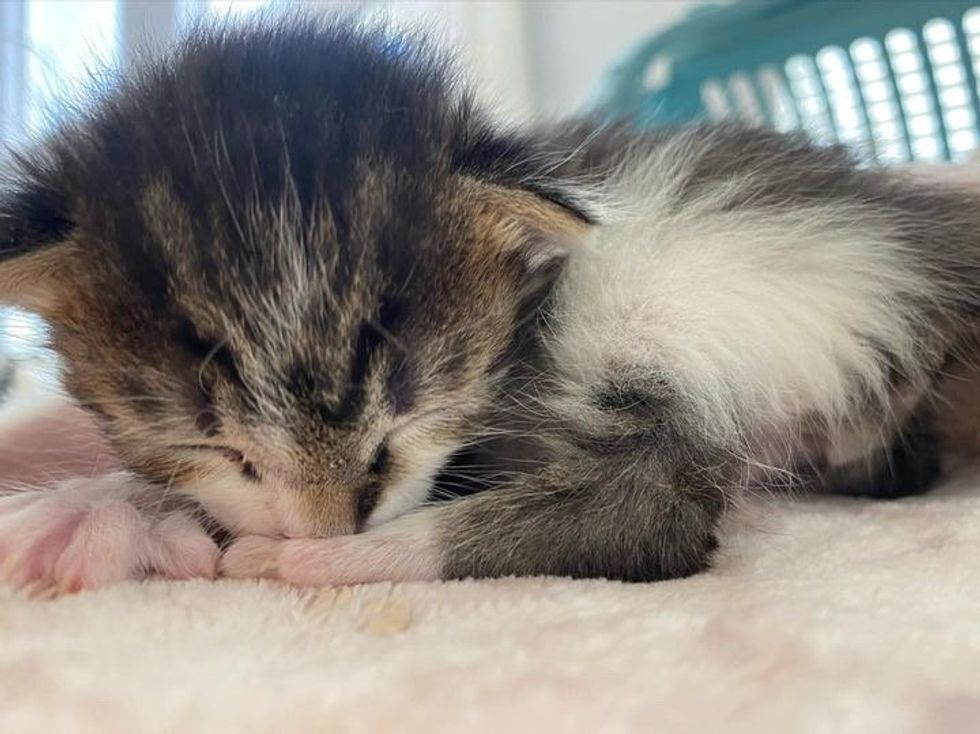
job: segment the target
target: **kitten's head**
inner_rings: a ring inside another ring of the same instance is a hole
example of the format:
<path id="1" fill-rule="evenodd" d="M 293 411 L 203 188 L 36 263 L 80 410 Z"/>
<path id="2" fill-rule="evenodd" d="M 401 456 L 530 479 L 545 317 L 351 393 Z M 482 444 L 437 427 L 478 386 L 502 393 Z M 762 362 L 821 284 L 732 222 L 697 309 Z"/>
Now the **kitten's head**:
<path id="1" fill-rule="evenodd" d="M 294 21 L 280 26 L 198 33 L 169 60 L 122 81 L 82 118 L 64 126 L 39 149 L 23 156 L 0 204 L 0 300 L 37 311 L 49 321 L 70 393 L 97 415 L 123 460 L 137 473 L 194 497 L 231 530 L 304 536 L 343 533 L 399 514 L 423 499 L 435 472 L 466 439 L 476 417 L 486 409 L 529 314 L 556 272 L 565 244 L 586 229 L 586 218 L 546 173 L 549 164 L 528 145 L 497 134 L 455 88 L 443 65 L 416 42 L 345 24 Z"/>

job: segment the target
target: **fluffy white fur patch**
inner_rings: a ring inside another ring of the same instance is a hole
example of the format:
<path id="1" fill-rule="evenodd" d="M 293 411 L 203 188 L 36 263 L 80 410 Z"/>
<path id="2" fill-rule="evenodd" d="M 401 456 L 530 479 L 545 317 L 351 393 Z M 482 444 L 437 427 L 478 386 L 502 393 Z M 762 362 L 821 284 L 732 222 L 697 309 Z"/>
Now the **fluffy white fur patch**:
<path id="1" fill-rule="evenodd" d="M 749 188 L 755 174 L 751 170 L 710 184 L 679 207 L 677 203 L 697 162 L 689 138 L 678 136 L 610 184 L 611 196 L 620 202 L 589 246 L 575 251 L 561 289 L 552 346 L 571 384 L 585 388 L 602 383 L 605 375 L 628 369 L 666 377 L 698 414 L 698 424 L 726 439 L 737 435 L 748 418 L 752 432 L 781 436 L 803 416 L 825 419 L 828 426 L 846 426 L 869 407 L 854 397 L 877 399 L 886 414 L 891 410 L 888 366 L 868 334 L 887 346 L 905 375 L 915 381 L 921 368 L 921 330 L 914 302 L 937 301 L 942 284 L 928 278 L 912 264 L 917 260 L 881 214 L 856 204 L 813 204 L 781 209 L 729 202 Z"/>

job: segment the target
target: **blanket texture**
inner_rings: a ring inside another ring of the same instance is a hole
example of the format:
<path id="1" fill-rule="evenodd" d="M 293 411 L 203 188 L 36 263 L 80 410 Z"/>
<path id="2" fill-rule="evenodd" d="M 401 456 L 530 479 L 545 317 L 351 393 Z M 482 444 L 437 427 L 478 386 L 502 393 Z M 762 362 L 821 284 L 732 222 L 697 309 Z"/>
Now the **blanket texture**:
<path id="1" fill-rule="evenodd" d="M 729 533 L 717 568 L 697 578 L 646 585 L 542 579 L 367 586 L 344 589 L 294 590 L 263 582 L 148 582 L 38 603 L 0 591 L 0 732 L 210 732 L 549 731 L 944 732 L 975 732 L 980 726 L 980 560 L 980 496 L 966 479 L 925 497 L 884 504 L 838 500 L 768 502 L 741 531 Z"/>
<path id="2" fill-rule="evenodd" d="M 965 476 L 924 497 L 886 503 L 830 498 L 803 500 L 778 499 L 748 502 L 723 536 L 723 550 L 713 571 L 689 579 L 646 585 L 552 579 L 512 579 L 297 590 L 265 582 L 144 582 L 47 601 L 30 600 L 0 588 L 0 732 L 459 732 L 537 731 L 776 732 L 976 732 L 980 726 L 980 498 L 975 477 Z"/>

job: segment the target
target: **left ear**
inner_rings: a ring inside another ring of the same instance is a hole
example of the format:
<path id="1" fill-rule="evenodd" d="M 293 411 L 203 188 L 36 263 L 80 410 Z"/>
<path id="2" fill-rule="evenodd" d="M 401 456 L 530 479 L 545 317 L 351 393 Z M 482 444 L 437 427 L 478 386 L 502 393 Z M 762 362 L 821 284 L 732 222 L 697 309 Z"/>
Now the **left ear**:
<path id="1" fill-rule="evenodd" d="M 593 219 L 565 201 L 532 189 L 512 188 L 467 177 L 464 181 L 464 194 L 472 211 L 482 220 L 499 231 L 502 236 L 495 238 L 505 249 L 515 254 L 529 271 L 536 272 L 550 269 L 561 262 L 578 247 L 583 246 L 592 231 Z"/>

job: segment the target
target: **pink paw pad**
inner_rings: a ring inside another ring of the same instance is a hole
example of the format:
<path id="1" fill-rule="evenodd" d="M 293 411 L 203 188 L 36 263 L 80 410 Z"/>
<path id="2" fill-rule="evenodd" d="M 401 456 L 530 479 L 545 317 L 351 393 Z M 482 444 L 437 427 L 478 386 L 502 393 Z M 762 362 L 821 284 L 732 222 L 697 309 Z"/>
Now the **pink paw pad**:
<path id="1" fill-rule="evenodd" d="M 97 588 L 128 579 L 139 571 L 137 560 L 140 556 L 140 546 L 146 533 L 145 522 L 134 506 L 119 501 L 111 501 L 95 507 L 82 514 L 72 533 L 70 541 L 59 557 L 54 568 L 53 580 L 60 592 L 73 593 L 85 588 Z"/>
<path id="2" fill-rule="evenodd" d="M 183 513 L 168 514 L 158 518 L 143 515 L 128 499 L 139 489 L 147 490 L 127 475 L 115 474 L 88 480 L 74 480 L 50 489 L 0 496 L 0 582 L 38 592 L 70 593 L 155 574 L 176 578 L 213 577 L 219 554 L 218 548 L 207 534 L 190 516 Z"/>
<path id="3" fill-rule="evenodd" d="M 201 578 L 213 578 L 216 572 L 220 551 L 214 541 L 204 530 L 199 523 L 186 513 L 175 513 L 166 516 L 150 529 L 148 548 L 148 566 L 157 572 L 169 578 L 178 579 Z"/>

